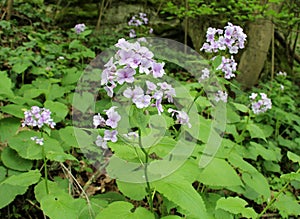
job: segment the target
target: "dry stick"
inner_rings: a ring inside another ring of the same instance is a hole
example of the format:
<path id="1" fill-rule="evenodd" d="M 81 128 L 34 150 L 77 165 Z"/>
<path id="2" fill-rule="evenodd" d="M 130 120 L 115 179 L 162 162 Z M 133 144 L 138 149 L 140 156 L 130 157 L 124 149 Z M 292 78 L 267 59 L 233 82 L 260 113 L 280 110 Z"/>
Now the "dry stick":
<path id="1" fill-rule="evenodd" d="M 77 185 L 82 192 L 83 195 L 84 193 L 85 198 L 87 201 L 88 205 L 90 205 L 90 201 L 87 194 L 86 193 L 83 189 L 79 182 L 77 180 L 66 166 L 61 162 L 60 163 L 60 164 L 64 170 L 68 172 L 68 173 Z"/>

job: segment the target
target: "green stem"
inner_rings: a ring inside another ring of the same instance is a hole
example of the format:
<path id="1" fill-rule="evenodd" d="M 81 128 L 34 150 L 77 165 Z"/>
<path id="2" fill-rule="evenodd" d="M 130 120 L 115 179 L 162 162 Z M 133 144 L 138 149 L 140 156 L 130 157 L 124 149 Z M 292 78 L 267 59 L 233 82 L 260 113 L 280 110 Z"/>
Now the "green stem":
<path id="1" fill-rule="evenodd" d="M 42 153 L 44 165 L 44 169 L 45 181 L 46 193 L 49 194 L 48 183 L 48 175 L 47 164 L 47 160 L 45 155 L 44 146 L 42 146 Z"/>
<path id="2" fill-rule="evenodd" d="M 144 170 L 145 178 L 147 189 L 146 189 L 148 193 L 148 200 L 150 207 L 150 211 L 153 212 L 153 199 L 152 195 L 151 188 L 149 181 L 147 169 L 148 169 L 148 165 L 149 157 L 147 151 L 143 148 L 142 144 L 141 135 L 141 130 L 139 127 L 138 131 L 139 135 L 139 146 L 144 154 L 145 156 L 145 161 L 144 166 L 145 166 Z"/>
<path id="3" fill-rule="evenodd" d="M 279 191 L 270 201 L 264 209 L 257 217 L 258 218 L 262 217 L 267 210 L 269 209 L 279 196 L 280 195 L 281 195 L 289 184 L 290 183 L 290 179 Z M 300 171 L 300 169 L 298 169 L 296 173 L 299 173 Z"/>
<path id="4" fill-rule="evenodd" d="M 187 111 L 187 115 L 188 114 L 194 104 L 199 97 L 202 96 L 202 95 L 204 91 L 203 88 L 194 99 L 193 101 L 189 107 Z"/>

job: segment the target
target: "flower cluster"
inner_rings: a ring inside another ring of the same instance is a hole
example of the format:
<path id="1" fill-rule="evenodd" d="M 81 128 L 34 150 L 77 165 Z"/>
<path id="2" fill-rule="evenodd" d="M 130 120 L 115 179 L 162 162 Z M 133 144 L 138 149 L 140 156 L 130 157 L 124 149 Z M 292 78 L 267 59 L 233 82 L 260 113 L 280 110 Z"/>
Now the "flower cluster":
<path id="1" fill-rule="evenodd" d="M 105 85 L 105 89 L 109 97 L 112 97 L 114 93 L 113 89 L 118 85 L 128 84 L 131 85 L 135 80 L 135 76 L 137 73 L 149 75 L 155 78 L 161 78 L 165 74 L 164 67 L 164 63 L 158 63 L 153 58 L 153 54 L 147 47 L 141 46 L 139 42 L 130 43 L 124 39 L 120 39 L 116 45 L 117 48 L 121 48 L 117 52 L 115 58 L 111 58 L 108 63 L 104 64 L 105 68 L 102 73 L 101 85 Z M 141 86 L 130 86 L 122 93 L 126 98 L 130 98 L 137 108 L 144 108 L 150 106 L 153 101 L 152 106 L 156 106 L 160 114 L 163 111 L 161 103 L 164 98 L 168 100 L 168 102 L 173 102 L 173 99 L 176 95 L 175 90 L 172 86 L 165 82 L 161 83 L 157 83 L 157 85 L 150 81 L 146 81 L 147 90 L 144 91 Z"/>
<path id="2" fill-rule="evenodd" d="M 244 48 L 244 44 L 246 40 L 246 34 L 244 34 L 243 30 L 241 27 L 233 25 L 232 23 L 228 22 L 228 26 L 224 26 L 224 30 L 209 27 L 206 34 L 206 42 L 205 42 L 200 50 L 202 51 L 203 50 L 210 53 L 213 52 L 217 52 L 220 50 L 225 50 L 228 48 L 230 54 L 236 54 L 238 53 L 238 49 L 242 49 Z"/>
<path id="3" fill-rule="evenodd" d="M 205 67 L 202 71 L 202 73 L 199 79 L 198 80 L 199 83 L 209 78 L 210 75 L 210 71 L 206 68 Z"/>
<path id="4" fill-rule="evenodd" d="M 272 103 L 270 99 L 269 99 L 265 93 L 260 93 L 260 100 L 257 93 L 253 93 L 248 97 L 251 99 L 251 103 L 252 111 L 255 113 L 253 114 L 258 114 L 266 112 L 267 110 L 272 108 Z"/>
<path id="5" fill-rule="evenodd" d="M 281 76 L 286 77 L 288 75 L 286 74 L 288 73 L 284 72 L 279 71 L 277 74 L 277 76 Z"/>
<path id="6" fill-rule="evenodd" d="M 149 20 L 148 21 L 147 14 L 145 13 L 140 13 L 137 15 L 132 16 L 132 17 L 128 23 L 129 26 L 140 27 L 148 24 Z M 129 36 L 130 38 L 134 38 L 136 37 L 136 33 L 134 29 L 130 29 Z M 150 35 L 153 31 L 153 30 L 151 27 L 149 30 Z"/>
<path id="7" fill-rule="evenodd" d="M 176 120 L 176 122 L 183 125 L 187 125 L 190 129 L 192 126 L 189 121 L 189 118 L 187 113 L 183 111 L 175 110 L 171 108 L 170 109 L 169 107 L 168 112 L 173 114 L 171 114 L 172 116 L 176 115 L 177 122 Z"/>
<path id="8" fill-rule="evenodd" d="M 215 101 L 217 102 L 221 101 L 225 103 L 227 102 L 228 94 L 224 91 L 219 90 L 215 95 Z"/>
<path id="9" fill-rule="evenodd" d="M 121 119 L 121 117 L 117 111 L 114 110 L 118 107 L 114 106 L 109 109 L 104 111 L 107 116 L 107 117 L 106 121 L 99 113 L 93 117 L 93 124 L 96 129 L 99 125 L 101 127 L 108 126 L 114 129 L 117 128 L 118 124 L 118 123 Z M 104 131 L 104 135 L 103 137 L 99 135 L 97 136 L 96 145 L 102 147 L 103 149 L 107 149 L 107 141 L 117 142 L 117 137 L 118 131 L 116 130 L 106 130 Z"/>
<path id="10" fill-rule="evenodd" d="M 227 79 L 229 79 L 236 76 L 235 75 L 233 72 L 235 72 L 237 68 L 237 64 L 234 59 L 232 55 L 231 58 L 227 58 L 223 56 L 222 57 L 222 63 L 215 69 L 217 70 L 221 70 L 225 75 L 223 76 Z"/>
<path id="11" fill-rule="evenodd" d="M 25 111 L 24 114 L 25 118 L 22 124 L 23 127 L 27 125 L 27 126 L 31 126 L 33 127 L 38 126 L 36 127 L 40 128 L 44 125 L 49 125 L 52 129 L 56 125 L 52 118 L 51 117 L 51 112 L 50 110 L 45 108 L 41 108 L 37 106 L 32 106 L 30 110 Z"/>
<path id="12" fill-rule="evenodd" d="M 76 33 L 79 34 L 84 31 L 86 27 L 85 24 L 81 23 L 83 24 L 79 24 L 75 25 L 75 27 L 74 28 Z"/>
<path id="13" fill-rule="evenodd" d="M 32 139 L 30 140 L 35 141 L 36 144 L 43 145 L 44 143 L 44 139 L 43 138 L 39 138 L 36 136 L 30 138 Z"/>

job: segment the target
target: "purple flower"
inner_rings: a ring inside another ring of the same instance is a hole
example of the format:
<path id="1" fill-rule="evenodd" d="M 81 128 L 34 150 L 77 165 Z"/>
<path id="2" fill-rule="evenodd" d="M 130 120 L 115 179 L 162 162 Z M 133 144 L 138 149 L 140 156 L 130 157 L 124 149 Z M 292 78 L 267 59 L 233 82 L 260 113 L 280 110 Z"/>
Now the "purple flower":
<path id="1" fill-rule="evenodd" d="M 134 29 L 130 29 L 129 36 L 131 38 L 135 38 L 136 36 L 136 34 Z"/>
<path id="2" fill-rule="evenodd" d="M 96 140 L 95 143 L 95 144 L 103 149 L 108 149 L 107 145 L 107 141 L 105 140 L 104 139 L 102 136 L 98 135 Z"/>
<path id="3" fill-rule="evenodd" d="M 157 108 L 159 116 L 160 114 L 161 116 L 162 111 L 163 113 L 163 108 L 161 103 L 162 99 L 157 99 L 155 103 L 155 107 Z"/>
<path id="4" fill-rule="evenodd" d="M 158 78 L 162 77 L 165 73 L 164 69 L 163 68 L 165 63 L 160 63 L 152 62 L 152 73 L 154 78 Z"/>
<path id="5" fill-rule="evenodd" d="M 221 101 L 225 103 L 227 102 L 228 95 L 224 90 L 224 92 L 220 90 L 215 94 L 215 99 L 217 102 Z"/>
<path id="6" fill-rule="evenodd" d="M 134 73 L 136 73 L 134 69 L 129 67 L 125 67 L 127 68 L 119 69 L 117 72 L 117 81 L 119 84 L 123 84 L 125 82 L 129 83 L 133 83 L 134 81 L 134 77 L 132 76 L 136 74 Z"/>
<path id="7" fill-rule="evenodd" d="M 251 107 L 254 114 L 258 114 L 266 112 L 267 110 L 272 108 L 272 104 L 271 99 L 269 99 L 265 93 L 260 93 L 260 99 L 258 99 L 258 94 L 253 92 L 249 98 L 251 99 Z"/>
<path id="8" fill-rule="evenodd" d="M 157 87 L 153 82 L 147 81 L 146 80 L 147 92 L 147 93 L 151 93 L 157 89 Z"/>
<path id="9" fill-rule="evenodd" d="M 113 131 L 107 130 L 106 131 L 105 129 L 104 134 L 103 140 L 108 141 L 116 142 L 118 140 L 117 137 L 118 131 L 116 130 L 111 130 Z"/>
<path id="10" fill-rule="evenodd" d="M 39 138 L 36 136 L 30 138 L 32 139 L 30 140 L 35 141 L 36 144 L 43 145 L 44 143 L 44 139 L 43 138 Z"/>
<path id="11" fill-rule="evenodd" d="M 75 25 L 74 30 L 75 28 L 76 33 L 79 34 L 84 31 L 86 27 L 85 24 L 81 23 L 83 24 L 79 24 Z"/>
<path id="12" fill-rule="evenodd" d="M 114 106 L 112 107 L 108 110 L 106 110 L 106 114 L 108 117 L 108 119 L 107 119 L 105 124 L 108 126 L 110 126 L 112 128 L 116 128 L 118 125 L 119 120 L 120 122 L 121 117 L 118 113 L 118 112 L 115 111 L 115 108 L 118 108 Z"/>
<path id="13" fill-rule="evenodd" d="M 141 96 L 133 101 L 135 103 L 136 107 L 140 109 L 143 108 L 147 107 L 149 106 L 151 101 L 151 97 L 148 95 L 145 95 Z"/>
<path id="14" fill-rule="evenodd" d="M 220 71 L 224 72 L 224 78 L 229 79 L 236 76 L 235 75 L 233 72 L 235 72 L 237 67 L 237 64 L 234 59 L 232 55 L 230 59 L 223 56 L 222 57 L 222 63 L 215 69 L 218 70 L 222 70 Z"/>
<path id="15" fill-rule="evenodd" d="M 97 128 L 99 126 L 103 127 L 106 123 L 105 119 L 98 113 L 99 114 L 95 115 L 94 114 L 93 121 L 94 128 Z"/>
<path id="16" fill-rule="evenodd" d="M 23 127 L 27 125 L 27 126 L 31 126 L 33 127 L 38 126 L 36 127 L 40 128 L 44 125 L 49 125 L 52 129 L 56 125 L 52 118 L 51 117 L 51 111 L 48 109 L 44 108 L 40 108 L 37 106 L 32 106 L 30 110 L 25 111 L 24 114 L 25 118 L 22 124 Z"/>
<path id="17" fill-rule="evenodd" d="M 177 123 L 185 125 L 188 125 L 189 128 L 193 127 L 192 126 L 189 122 L 189 117 L 186 112 L 172 109 L 173 108 L 169 108 L 168 111 L 170 113 L 172 113 L 172 116 L 176 115 L 177 121 Z"/>
<path id="18" fill-rule="evenodd" d="M 199 79 L 198 78 L 199 83 L 209 78 L 210 74 L 209 70 L 206 68 L 202 70 L 202 74 Z"/>
<path id="19" fill-rule="evenodd" d="M 220 50 L 226 50 L 227 47 L 228 49 L 230 54 L 234 54 L 238 53 L 238 49 L 240 49 L 244 48 L 244 43 L 246 40 L 247 35 L 243 33 L 243 29 L 228 22 L 228 25 L 224 27 L 225 32 L 222 30 L 209 27 L 206 34 L 206 41 L 203 45 L 200 51 L 204 50 L 206 52 L 217 52 Z"/>

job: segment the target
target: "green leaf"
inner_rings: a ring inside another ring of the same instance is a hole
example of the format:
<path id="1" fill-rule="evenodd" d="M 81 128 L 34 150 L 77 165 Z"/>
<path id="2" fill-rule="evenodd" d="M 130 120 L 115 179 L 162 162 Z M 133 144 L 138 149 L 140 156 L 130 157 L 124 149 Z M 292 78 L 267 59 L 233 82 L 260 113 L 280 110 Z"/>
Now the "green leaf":
<path id="1" fill-rule="evenodd" d="M 94 97 L 91 93 L 87 92 L 83 92 L 82 94 L 76 93 L 75 93 L 73 97 L 73 101 L 72 105 L 77 109 L 83 113 L 85 113 L 90 107 L 94 105 L 95 102 Z"/>
<path id="2" fill-rule="evenodd" d="M 300 206 L 298 202 L 295 198 L 294 195 L 288 192 L 287 194 L 283 194 L 283 192 L 277 199 L 275 203 L 274 201 L 274 207 L 279 210 L 280 215 L 284 218 L 288 218 L 292 216 L 299 216 L 300 214 Z M 276 195 L 276 194 L 277 193 L 273 194 Z"/>
<path id="3" fill-rule="evenodd" d="M 41 159 L 43 158 L 42 153 L 42 147 L 44 147 L 44 150 L 46 154 L 50 152 L 63 152 L 63 150 L 58 141 L 54 139 L 47 136 L 44 136 L 44 145 L 37 145 L 33 140 L 32 142 L 31 137 L 38 136 L 36 137 L 41 138 L 41 133 L 36 132 L 32 131 L 23 131 L 8 139 L 8 145 L 13 149 L 17 151 L 20 156 L 26 159 L 34 160 L 35 159 Z"/>
<path id="4" fill-rule="evenodd" d="M 68 160 L 78 161 L 77 160 L 74 156 L 70 155 L 72 154 L 67 154 L 61 151 L 50 151 L 46 153 L 46 158 L 52 161 L 63 162 L 67 161 Z"/>
<path id="5" fill-rule="evenodd" d="M 49 108 L 52 113 L 51 115 L 53 119 L 56 123 L 61 121 L 64 120 L 64 119 L 68 113 L 68 107 L 64 104 L 59 102 L 55 102 L 47 100 L 44 104 L 45 108 Z M 53 113 L 53 117 L 52 115 Z"/>
<path id="6" fill-rule="evenodd" d="M 245 113 L 249 112 L 249 108 L 245 105 L 238 103 L 232 102 L 231 104 L 238 110 L 244 113 Z"/>
<path id="7" fill-rule="evenodd" d="M 300 173 L 299 173 L 291 172 L 293 173 L 284 174 L 280 176 L 280 178 L 285 180 L 288 181 L 296 180 L 300 182 Z"/>
<path id="8" fill-rule="evenodd" d="M 247 124 L 246 129 L 249 131 L 251 138 L 260 138 L 266 141 L 267 142 L 264 132 L 260 127 L 254 124 Z"/>
<path id="9" fill-rule="evenodd" d="M 190 216 L 201 218 L 207 218 L 206 208 L 201 196 L 197 192 L 191 185 L 191 184 L 177 177 L 168 176 L 168 177 L 162 179 L 151 183 L 155 190 L 159 192 L 169 200 L 176 204 L 184 210 L 188 212 Z"/>
<path id="10" fill-rule="evenodd" d="M 249 218 L 255 218 L 257 217 L 257 213 L 255 212 L 253 208 L 248 207 L 244 207 L 249 204 L 244 200 L 238 197 L 230 197 L 226 198 L 222 197 L 217 202 L 216 209 L 221 209 L 225 210 L 234 214 L 240 214 L 244 217 Z"/>
<path id="11" fill-rule="evenodd" d="M 25 159 L 19 156 L 16 151 L 8 147 L 5 147 L 1 154 L 1 160 L 5 166 L 11 169 L 17 170 L 20 171 L 27 171 L 31 169 L 33 165 L 33 162 L 30 160 Z"/>
<path id="12" fill-rule="evenodd" d="M 0 88 L 1 86 L 0 93 L 0 99 L 2 99 L 1 96 L 11 98 L 15 95 L 14 94 L 11 88 L 12 88 L 12 84 L 11 79 L 7 76 L 6 72 L 2 71 L 0 71 Z"/>
<path id="13" fill-rule="evenodd" d="M 11 104 L 1 107 L 1 111 L 8 114 L 12 115 L 18 118 L 24 118 L 24 106 L 15 104 Z"/>
<path id="14" fill-rule="evenodd" d="M 238 176 L 236 172 L 231 165 L 230 165 L 223 159 L 214 158 L 202 171 L 199 175 L 199 176 L 198 180 L 204 184 L 206 185 L 217 186 L 224 186 L 222 187 L 231 186 L 237 186 L 242 185 L 242 183 L 239 176 Z"/>
<path id="15" fill-rule="evenodd" d="M 136 200 L 140 200 L 144 199 L 147 194 L 146 189 L 146 184 L 144 183 L 132 183 L 124 182 L 117 180 L 116 182 L 119 190 L 123 193 L 122 194 L 130 198 L 131 199 Z"/>
<path id="16" fill-rule="evenodd" d="M 252 173 L 246 172 L 242 173 L 242 179 L 245 183 L 248 186 L 252 189 L 260 195 L 258 196 L 262 196 L 264 200 L 267 200 L 270 196 L 271 194 L 268 182 L 264 176 L 260 173 L 257 171 L 256 173 Z"/>
<path id="17" fill-rule="evenodd" d="M 31 66 L 32 64 L 32 62 L 30 60 L 26 59 L 21 59 L 21 61 L 17 61 L 19 62 L 13 64 L 12 71 L 16 72 L 18 74 L 25 72 L 25 70 Z"/>
<path id="18" fill-rule="evenodd" d="M 63 214 L 63 218 L 70 219 L 77 218 L 85 204 L 85 201 L 82 199 L 74 199 L 67 193 L 59 193 L 55 194 L 49 194 L 42 198 L 40 202 L 41 208 L 43 211 L 45 215 L 52 219 L 61 219 Z"/>
<path id="19" fill-rule="evenodd" d="M 20 120 L 15 118 L 5 118 L 0 120 L 0 142 L 4 143 L 5 142 L 6 142 L 8 138 L 16 134 L 21 124 Z"/>
<path id="20" fill-rule="evenodd" d="M 25 193 L 29 186 L 35 183 L 40 179 L 41 175 L 38 170 L 34 170 L 23 173 L 16 175 L 11 176 L 6 179 L 0 183 L 0 198 L 1 196 L 0 203 L 0 209 L 4 207 L 14 200 L 17 195 L 21 195 Z"/>
<path id="21" fill-rule="evenodd" d="M 133 213 L 132 210 L 135 207 L 130 203 L 128 202 L 118 201 L 112 203 L 106 208 L 101 211 L 96 217 L 96 219 L 109 219 L 107 218 L 114 219 L 142 219 L 140 218 L 147 219 L 155 219 L 155 216 L 150 212 L 144 208 L 140 207 L 136 208 Z"/>
<path id="22" fill-rule="evenodd" d="M 222 62 L 222 57 L 223 56 L 219 55 L 217 56 L 213 59 L 212 64 L 213 68 L 216 69 L 219 65 L 220 67 L 220 65 Z"/>
<path id="23" fill-rule="evenodd" d="M 298 156 L 298 155 L 293 153 L 289 151 L 287 152 L 287 156 L 291 161 L 296 162 L 298 162 L 300 165 L 300 156 Z"/>

